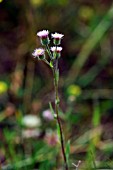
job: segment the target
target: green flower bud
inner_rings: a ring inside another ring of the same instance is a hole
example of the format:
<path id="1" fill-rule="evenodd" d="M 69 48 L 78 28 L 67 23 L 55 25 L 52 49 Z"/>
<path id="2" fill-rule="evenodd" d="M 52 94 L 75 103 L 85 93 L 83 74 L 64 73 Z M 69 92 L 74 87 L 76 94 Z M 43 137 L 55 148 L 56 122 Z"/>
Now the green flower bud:
<path id="1" fill-rule="evenodd" d="M 61 44 L 61 39 L 57 39 L 59 38 L 55 39 L 54 37 L 53 42 L 55 46 L 56 44 L 56 46 Z"/>
<path id="2" fill-rule="evenodd" d="M 47 37 L 43 38 L 40 38 L 42 46 L 43 45 L 48 45 L 50 42 L 49 38 Z"/>

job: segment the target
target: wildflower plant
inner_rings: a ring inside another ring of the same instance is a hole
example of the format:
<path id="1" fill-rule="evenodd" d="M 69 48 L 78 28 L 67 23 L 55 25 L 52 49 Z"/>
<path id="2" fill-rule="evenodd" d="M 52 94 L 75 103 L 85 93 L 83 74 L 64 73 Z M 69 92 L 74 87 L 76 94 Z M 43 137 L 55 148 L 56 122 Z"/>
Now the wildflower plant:
<path id="1" fill-rule="evenodd" d="M 57 123 L 58 131 L 60 138 L 61 148 L 64 161 L 65 166 L 65 170 L 68 170 L 68 164 L 66 150 L 64 144 L 63 132 L 61 122 L 59 116 L 59 105 L 60 101 L 58 93 L 58 89 L 59 75 L 58 61 L 61 56 L 61 52 L 63 48 L 60 46 L 59 46 L 61 43 L 61 41 L 64 36 L 63 34 L 57 33 L 51 34 L 51 39 L 52 37 L 53 41 L 54 46 L 53 47 L 49 47 L 50 41 L 49 36 L 49 32 L 48 30 L 38 31 L 37 35 L 40 39 L 40 41 L 43 46 L 43 48 L 41 48 L 35 49 L 33 53 L 32 54 L 35 58 L 37 57 L 38 59 L 43 61 L 48 65 L 49 65 L 52 70 L 53 74 L 54 81 L 55 95 L 55 110 L 54 112 L 51 103 L 50 106 L 51 109 L 54 113 L 54 118 L 55 118 Z M 49 62 L 46 58 L 45 51 L 48 53 L 49 57 Z"/>

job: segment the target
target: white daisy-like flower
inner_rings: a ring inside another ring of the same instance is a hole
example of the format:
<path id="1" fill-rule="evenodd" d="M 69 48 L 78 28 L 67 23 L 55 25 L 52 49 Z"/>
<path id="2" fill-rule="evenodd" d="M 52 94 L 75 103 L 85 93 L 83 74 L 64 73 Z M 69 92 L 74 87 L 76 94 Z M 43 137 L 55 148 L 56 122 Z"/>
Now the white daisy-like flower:
<path id="1" fill-rule="evenodd" d="M 36 57 L 44 55 L 45 51 L 43 48 L 38 48 L 37 50 L 36 48 L 32 54 L 35 58 Z"/>
<path id="2" fill-rule="evenodd" d="M 51 51 L 54 52 L 61 52 L 62 51 L 62 47 L 57 47 L 53 46 L 55 47 L 51 47 Z"/>
<path id="3" fill-rule="evenodd" d="M 51 33 L 52 38 L 56 39 L 60 39 L 63 38 L 64 35 L 59 33 L 54 32 L 56 33 L 52 34 Z"/>
<path id="4" fill-rule="evenodd" d="M 40 118 L 34 115 L 27 115 L 25 116 L 24 116 L 22 120 L 22 124 L 26 127 L 32 128 L 39 127 L 41 125 L 41 121 Z"/>
<path id="5" fill-rule="evenodd" d="M 47 30 L 42 30 L 44 31 L 39 31 L 37 34 L 37 36 L 41 37 L 39 38 L 44 38 L 48 37 L 49 31 Z"/>

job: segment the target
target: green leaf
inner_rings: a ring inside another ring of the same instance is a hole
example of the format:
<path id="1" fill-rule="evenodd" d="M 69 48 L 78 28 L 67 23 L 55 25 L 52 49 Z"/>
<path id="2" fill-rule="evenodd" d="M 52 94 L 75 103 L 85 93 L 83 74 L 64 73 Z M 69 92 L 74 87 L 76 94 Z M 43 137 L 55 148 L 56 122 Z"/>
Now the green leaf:
<path id="1" fill-rule="evenodd" d="M 50 61 L 50 67 L 53 68 L 53 63 L 54 62 Z"/>
<path id="2" fill-rule="evenodd" d="M 66 157 L 68 162 L 69 162 L 69 158 L 70 150 L 70 141 L 69 139 L 66 145 Z"/>
<path id="3" fill-rule="evenodd" d="M 95 102 L 94 105 L 94 111 L 93 115 L 92 122 L 94 126 L 98 126 L 100 122 L 100 107 L 98 102 Z"/>
<path id="4" fill-rule="evenodd" d="M 59 141 L 61 137 L 59 124 L 57 122 L 57 132 L 59 139 Z"/>
<path id="5" fill-rule="evenodd" d="M 54 118 L 58 117 L 57 116 L 55 113 L 53 108 L 51 102 L 49 102 L 49 105 L 51 112 L 52 113 Z"/>

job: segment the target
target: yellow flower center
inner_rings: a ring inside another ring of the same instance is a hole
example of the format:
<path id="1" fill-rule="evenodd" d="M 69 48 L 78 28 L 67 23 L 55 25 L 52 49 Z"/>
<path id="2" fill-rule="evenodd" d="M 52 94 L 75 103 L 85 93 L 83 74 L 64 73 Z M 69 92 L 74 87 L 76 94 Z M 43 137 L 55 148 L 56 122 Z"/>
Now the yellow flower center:
<path id="1" fill-rule="evenodd" d="M 41 53 L 42 51 L 43 50 L 39 49 L 38 48 L 37 53 Z"/>
<path id="2" fill-rule="evenodd" d="M 57 33 L 55 33 L 55 36 L 59 36 L 59 34 Z"/>

